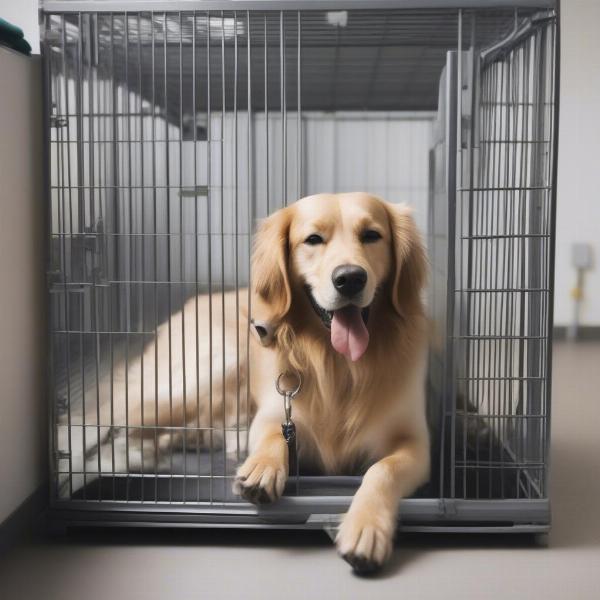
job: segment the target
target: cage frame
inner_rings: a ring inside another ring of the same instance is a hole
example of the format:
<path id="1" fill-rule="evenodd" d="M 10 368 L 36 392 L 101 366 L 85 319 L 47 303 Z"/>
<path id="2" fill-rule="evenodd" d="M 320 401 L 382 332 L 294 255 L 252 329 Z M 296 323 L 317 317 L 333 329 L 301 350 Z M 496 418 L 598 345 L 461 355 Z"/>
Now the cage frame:
<path id="1" fill-rule="evenodd" d="M 108 500 L 97 503 L 70 499 L 66 503 L 50 496 L 50 519 L 56 526 L 106 526 L 263 528 L 268 529 L 320 529 L 335 526 L 340 516 L 349 506 L 353 496 L 285 496 L 273 505 L 257 507 L 244 502 L 223 504 L 207 502 L 189 503 L 112 502 Z M 550 226 L 548 258 L 551 275 L 547 319 L 550 328 L 547 333 L 548 347 L 546 379 L 547 397 L 551 399 L 552 369 L 553 278 L 555 254 L 556 198 L 560 72 L 560 9 L 559 0 L 428 0 L 424 2 L 415 0 L 299 0 L 292 2 L 281 0 L 242 0 L 234 3 L 223 0 L 177 0 L 173 2 L 146 0 L 71 1 L 42 0 L 40 14 L 41 28 L 44 14 L 88 12 L 165 12 L 226 10 L 231 11 L 290 11 L 371 9 L 426 9 L 447 8 L 456 9 L 459 15 L 463 9 L 494 8 L 526 8 L 554 9 L 556 22 L 553 73 L 554 90 L 553 105 L 552 173 L 550 179 Z M 404 531 L 433 532 L 478 532 L 545 533 L 550 528 L 550 502 L 547 492 L 545 497 L 537 499 L 463 499 L 455 497 L 409 498 L 402 501 L 400 529 Z M 549 469 L 551 402 L 548 402 L 546 420 L 548 433 L 545 438 L 545 470 Z M 46 64 L 44 92 L 47 107 L 50 87 L 49 69 Z M 49 160 L 46 160 L 47 195 L 50 199 Z M 50 125 L 50 111 L 44 111 L 46 132 Z M 52 471 L 55 458 L 51 439 L 50 466 Z M 49 409 L 49 426 L 54 427 L 54 415 Z M 359 477 L 339 477 L 357 484 Z M 48 157 L 50 143 L 47 135 L 45 147 Z M 449 188 L 456 197 L 456 181 Z M 456 173 L 456 165 L 448 170 L 452 177 Z M 452 154 L 449 163 L 456 162 L 456 154 Z M 454 301 L 448 291 L 448 306 Z M 454 117 L 460 120 L 460 113 L 454 112 Z M 449 198 L 451 207 L 456 199 Z M 458 48 L 463 47 L 459 37 Z M 52 379 L 52 366 L 49 375 Z"/>

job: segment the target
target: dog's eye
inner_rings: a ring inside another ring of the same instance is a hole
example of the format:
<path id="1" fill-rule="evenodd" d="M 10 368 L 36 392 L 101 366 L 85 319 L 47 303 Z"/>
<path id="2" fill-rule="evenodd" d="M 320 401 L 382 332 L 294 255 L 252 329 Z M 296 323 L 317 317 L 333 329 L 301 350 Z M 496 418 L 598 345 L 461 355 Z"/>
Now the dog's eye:
<path id="1" fill-rule="evenodd" d="M 324 243 L 324 241 L 322 237 L 318 234 L 310 234 L 304 241 L 305 244 L 312 245 L 316 245 Z"/>
<path id="2" fill-rule="evenodd" d="M 381 234 L 375 230 L 368 229 L 363 231 L 360 237 L 361 242 L 366 243 L 372 243 L 377 241 L 382 238 Z"/>

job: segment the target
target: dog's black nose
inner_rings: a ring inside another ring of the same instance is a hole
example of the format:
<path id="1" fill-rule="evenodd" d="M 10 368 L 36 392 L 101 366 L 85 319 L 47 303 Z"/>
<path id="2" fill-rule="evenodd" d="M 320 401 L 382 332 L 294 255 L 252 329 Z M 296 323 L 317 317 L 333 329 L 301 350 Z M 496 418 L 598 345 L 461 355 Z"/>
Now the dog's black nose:
<path id="1" fill-rule="evenodd" d="M 355 265 L 340 265 L 332 272 L 332 282 L 337 291 L 344 296 L 351 297 L 362 291 L 365 286 L 367 279 L 367 272 L 362 267 Z"/>

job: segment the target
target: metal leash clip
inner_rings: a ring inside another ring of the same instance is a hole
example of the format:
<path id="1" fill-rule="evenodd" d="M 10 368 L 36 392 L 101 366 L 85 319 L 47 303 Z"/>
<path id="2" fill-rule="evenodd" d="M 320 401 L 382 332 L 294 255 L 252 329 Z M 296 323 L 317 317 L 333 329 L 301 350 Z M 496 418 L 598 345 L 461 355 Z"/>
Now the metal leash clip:
<path id="1" fill-rule="evenodd" d="M 284 399 L 284 407 L 285 421 L 282 425 L 282 433 L 288 447 L 289 460 L 289 476 L 295 475 L 296 481 L 296 490 L 298 493 L 299 479 L 299 464 L 297 452 L 297 440 L 295 424 L 292 419 L 292 401 L 297 395 L 301 389 L 302 381 L 301 375 L 297 372 L 293 372 L 293 376 L 297 378 L 297 386 L 293 389 L 282 389 L 282 378 L 286 376 L 290 376 L 290 373 L 284 372 L 279 375 L 276 381 L 276 390 Z"/>

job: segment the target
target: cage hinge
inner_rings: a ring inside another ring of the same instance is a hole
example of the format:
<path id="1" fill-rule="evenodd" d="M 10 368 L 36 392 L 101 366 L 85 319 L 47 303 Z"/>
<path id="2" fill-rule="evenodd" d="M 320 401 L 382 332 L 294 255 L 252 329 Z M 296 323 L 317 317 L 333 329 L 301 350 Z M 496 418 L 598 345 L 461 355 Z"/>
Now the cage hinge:
<path id="1" fill-rule="evenodd" d="M 65 117 L 51 116 L 50 119 L 50 127 L 58 128 L 67 126 L 67 118 Z"/>

